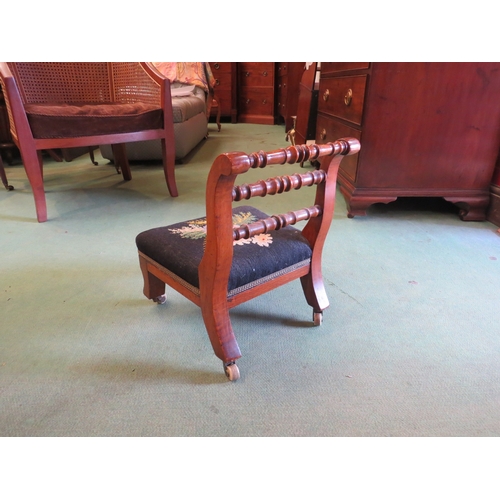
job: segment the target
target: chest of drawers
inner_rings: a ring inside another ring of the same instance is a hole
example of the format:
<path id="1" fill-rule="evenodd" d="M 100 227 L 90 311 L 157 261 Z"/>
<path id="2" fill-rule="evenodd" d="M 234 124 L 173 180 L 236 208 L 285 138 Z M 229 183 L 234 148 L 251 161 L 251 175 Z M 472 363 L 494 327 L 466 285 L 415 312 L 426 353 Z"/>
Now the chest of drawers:
<path id="1" fill-rule="evenodd" d="M 275 123 L 275 62 L 242 62 L 237 64 L 238 68 L 238 121 L 244 123 L 271 124 Z"/>
<path id="2" fill-rule="evenodd" d="M 500 63 L 322 63 L 316 129 L 316 142 L 321 143 L 347 136 L 355 137 L 361 141 L 360 154 L 344 158 L 339 173 L 339 187 L 346 200 L 349 217 L 366 214 L 367 207 L 375 203 L 387 203 L 401 197 L 442 197 L 458 206 L 462 220 L 484 220 L 489 203 L 489 188 L 500 146 Z"/>

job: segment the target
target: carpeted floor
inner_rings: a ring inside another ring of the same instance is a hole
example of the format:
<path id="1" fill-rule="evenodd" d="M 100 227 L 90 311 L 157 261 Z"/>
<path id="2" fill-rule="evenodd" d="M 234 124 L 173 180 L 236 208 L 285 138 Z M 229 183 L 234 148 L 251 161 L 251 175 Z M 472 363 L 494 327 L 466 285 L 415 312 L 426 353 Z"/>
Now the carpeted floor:
<path id="1" fill-rule="evenodd" d="M 21 165 L 6 166 L 13 192 L 0 191 L 0 302 L 1 306 L 0 363 L 0 435 L 5 437 L 42 436 L 287 437 L 500 436 L 500 330 L 498 312 L 500 281 L 500 236 L 492 223 L 460 221 L 455 207 L 439 200 L 408 200 L 372 207 L 366 217 L 347 219 L 344 200 L 339 193 L 335 217 L 325 251 L 324 276 L 331 305 L 320 328 L 311 327 L 311 310 L 304 300 L 298 281 L 234 309 L 231 317 L 242 353 L 239 382 L 229 383 L 211 349 L 198 308 L 172 290 L 166 305 L 158 307 L 144 298 L 134 238 L 141 230 L 201 215 L 204 211 L 204 185 L 211 162 L 220 153 L 233 150 L 250 151 L 288 146 L 283 126 L 223 124 L 220 134 L 212 123 L 209 136 L 176 171 L 180 197 L 170 199 L 159 164 L 132 165 L 133 181 L 125 182 L 99 154 L 97 167 L 85 156 L 66 164 L 46 161 L 45 174 L 49 222 L 37 224 L 31 191 Z M 271 212 L 281 202 L 276 196 L 258 201 Z"/>

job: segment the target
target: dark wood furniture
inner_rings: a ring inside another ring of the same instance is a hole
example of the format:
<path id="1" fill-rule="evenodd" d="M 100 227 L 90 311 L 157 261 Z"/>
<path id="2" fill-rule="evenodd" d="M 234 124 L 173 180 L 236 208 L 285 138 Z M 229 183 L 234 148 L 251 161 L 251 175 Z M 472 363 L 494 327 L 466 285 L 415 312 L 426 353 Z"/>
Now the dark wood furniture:
<path id="1" fill-rule="evenodd" d="M 3 161 L 1 155 L 0 157 L 0 179 L 2 182 L 4 186 L 7 191 L 11 191 L 14 189 L 12 185 L 9 185 L 4 167 Z"/>
<path id="2" fill-rule="evenodd" d="M 315 140 L 316 136 L 316 124 L 318 101 L 317 77 L 318 71 L 318 63 L 314 62 L 309 64 L 304 70 L 301 76 L 298 91 L 298 97 L 297 114 L 295 130 L 295 144 L 305 144 L 310 140 Z"/>
<path id="3" fill-rule="evenodd" d="M 237 71 L 235 62 L 210 62 L 209 64 L 215 79 L 214 90 L 218 106 L 218 110 L 214 106 L 214 116 L 218 111 L 221 117 L 229 117 L 232 123 L 236 123 L 237 119 Z"/>
<path id="4" fill-rule="evenodd" d="M 275 67 L 276 63 L 272 62 L 237 62 L 238 82 L 238 122 L 246 123 L 267 124 L 274 124 L 276 119 L 275 114 Z"/>
<path id="5" fill-rule="evenodd" d="M 294 123 L 293 116 L 297 116 L 297 111 L 299 91 L 299 85 L 302 74 L 305 68 L 305 62 L 281 62 L 277 64 L 276 72 L 277 90 L 277 104 L 276 108 L 277 112 L 278 120 L 284 122 L 286 132 L 294 127 Z"/>
<path id="6" fill-rule="evenodd" d="M 487 216 L 487 220 L 500 227 L 500 155 L 497 160 L 496 167 L 491 181 L 490 190 L 490 205 L 488 209 Z"/>
<path id="7" fill-rule="evenodd" d="M 200 307 L 215 355 L 221 359 L 227 376 L 233 381 L 240 377 L 235 362 L 241 355 L 230 321 L 229 309 L 300 277 L 307 303 L 313 308 L 313 324 L 321 325 L 323 311 L 329 304 L 322 278 L 321 265 L 322 249 L 333 216 L 338 168 L 342 157 L 357 153 L 360 143 L 354 139 L 343 139 L 326 145 L 295 146 L 266 153 L 262 151 L 248 155 L 240 152 L 224 154 L 216 158 L 209 173 L 206 190 L 206 216 L 165 227 L 153 228 L 139 234 L 136 239 L 141 270 L 143 274 L 145 296 L 160 304 L 165 302 L 165 283 Z M 233 206 L 233 202 L 248 200 L 255 196 L 265 196 L 279 193 L 291 195 L 302 186 L 317 186 L 311 193 L 311 206 L 271 217 L 251 206 Z M 296 164 L 309 159 L 321 160 L 318 169 L 305 173 L 274 177 L 266 180 L 235 186 L 236 176 L 246 173 L 252 168 L 263 168 L 268 165 Z M 290 226 L 300 221 L 309 221 L 301 231 Z"/>
<path id="8" fill-rule="evenodd" d="M 335 137 L 350 136 L 358 138 L 362 145 L 361 154 L 345 159 L 339 173 L 339 185 L 347 203 L 349 217 L 366 214 L 367 208 L 374 203 L 387 203 L 399 197 L 442 197 L 458 206 L 462 220 L 484 220 L 490 197 L 490 183 L 500 147 L 500 63 L 330 63 L 321 64 L 321 72 L 316 137 L 317 143 L 326 142 Z"/>
<path id="9" fill-rule="evenodd" d="M 124 180 L 131 180 L 131 173 L 126 154 L 125 143 L 130 142 L 158 139 L 162 141 L 162 152 L 165 178 L 171 196 L 178 196 L 175 178 L 175 155 L 172 105 L 169 80 L 148 63 L 0 63 L 0 79 L 8 110 L 13 140 L 20 150 L 25 170 L 33 192 L 38 222 L 47 221 L 47 209 L 44 187 L 42 150 L 83 146 L 87 147 L 99 144 L 112 144 L 115 161 L 121 168 Z"/>

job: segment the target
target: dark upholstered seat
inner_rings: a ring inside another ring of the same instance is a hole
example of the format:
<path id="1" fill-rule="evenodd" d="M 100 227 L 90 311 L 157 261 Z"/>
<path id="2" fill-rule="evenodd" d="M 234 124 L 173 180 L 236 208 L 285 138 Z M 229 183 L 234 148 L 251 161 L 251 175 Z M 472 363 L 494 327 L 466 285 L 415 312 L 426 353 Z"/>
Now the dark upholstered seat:
<path id="1" fill-rule="evenodd" d="M 238 240 L 234 245 L 232 265 L 227 287 L 228 295 L 232 295 L 244 288 L 250 288 L 271 279 L 284 270 L 288 271 L 294 267 L 307 265 L 312 255 L 312 250 L 307 240 L 302 236 L 300 231 L 292 227 L 286 227 L 281 230 L 247 239 Z M 151 229 L 139 234 L 136 239 L 138 250 L 148 256 L 196 289 L 200 287 L 198 271 L 204 252 L 206 231 L 206 217 L 174 224 L 169 226 Z M 251 206 L 242 206 L 233 208 L 233 221 L 234 225 L 247 224 L 270 216 Z"/>
<path id="2" fill-rule="evenodd" d="M 214 352 L 223 362 L 225 373 L 231 381 L 239 378 L 239 371 L 235 362 L 241 355 L 229 318 L 229 309 L 280 286 L 300 278 L 306 301 L 313 309 L 313 325 L 321 324 L 323 311 L 329 304 L 322 278 L 321 267 L 322 249 L 333 217 L 338 167 L 344 155 L 357 153 L 360 147 L 358 140 L 349 138 L 323 145 L 295 146 L 266 153 L 262 151 L 248 155 L 237 152 L 219 155 L 213 163 L 208 178 L 206 192 L 206 216 L 144 231 L 136 237 L 140 265 L 144 280 L 144 295 L 160 304 L 165 302 L 165 283 L 199 306 Z M 257 196 L 272 194 L 281 196 L 306 186 L 317 186 L 313 192 L 314 204 L 309 207 L 269 216 L 254 207 L 235 203 Z M 302 163 L 306 160 L 320 161 L 318 169 L 304 173 L 275 177 L 250 184 L 234 185 L 236 177 L 252 168 L 262 168 L 270 165 Z M 308 221 L 303 229 L 299 230 L 291 226 L 301 221 Z"/>
<path id="3" fill-rule="evenodd" d="M 44 139 L 50 138 L 79 137 L 83 135 L 103 135 L 112 131 L 116 133 L 130 133 L 161 128 L 163 124 L 163 113 L 159 107 L 138 102 L 122 104 L 118 103 L 104 104 L 100 103 L 92 104 L 33 104 L 25 106 L 28 119 L 34 138 Z"/>

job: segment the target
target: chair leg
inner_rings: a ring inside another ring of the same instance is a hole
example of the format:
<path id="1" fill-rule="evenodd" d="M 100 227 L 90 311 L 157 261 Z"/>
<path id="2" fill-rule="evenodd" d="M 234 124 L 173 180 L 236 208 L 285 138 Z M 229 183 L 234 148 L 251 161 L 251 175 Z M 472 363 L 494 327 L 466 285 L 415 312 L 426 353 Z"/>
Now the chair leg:
<path id="1" fill-rule="evenodd" d="M 92 163 L 96 166 L 99 164 L 97 163 L 99 162 L 95 161 L 94 151 L 93 147 L 89 147 L 89 155 Z"/>
<path id="2" fill-rule="evenodd" d="M 132 179 L 131 171 L 130 168 L 126 152 L 126 144 L 112 144 L 112 150 L 115 162 L 115 165 L 119 166 L 121 170 L 124 180 L 129 181 Z"/>
<path id="3" fill-rule="evenodd" d="M 58 153 L 58 152 L 52 149 L 45 150 L 53 160 L 57 162 L 62 162 L 63 160 L 63 159 Z"/>
<path id="4" fill-rule="evenodd" d="M 302 277 L 301 278 L 301 283 L 307 303 L 313 308 L 313 318 L 316 325 L 316 314 L 320 313 L 329 306 L 328 298 L 325 289 L 322 277 L 320 273 L 315 277 L 312 271 L 310 273 Z"/>
<path id="5" fill-rule="evenodd" d="M 143 292 L 146 297 L 151 300 L 158 303 L 164 303 L 166 299 L 165 298 L 165 283 L 161 280 L 149 272 L 148 267 L 148 263 L 146 259 L 139 255 L 140 268 L 143 276 L 144 284 Z"/>
<path id="6" fill-rule="evenodd" d="M 13 186 L 9 185 L 7 179 L 6 174 L 1 156 L 0 157 L 0 177 L 4 186 L 7 191 L 10 191 L 14 189 Z"/>
<path id="7" fill-rule="evenodd" d="M 221 128 L 220 118 L 221 114 L 221 109 L 219 99 L 214 96 L 214 100 L 216 103 L 217 108 L 216 123 L 218 128 L 218 132 L 220 132 Z"/>
<path id="8" fill-rule="evenodd" d="M 37 151 L 33 148 L 24 147 L 20 149 L 21 155 L 25 170 L 33 192 L 34 199 L 38 222 L 43 222 L 47 221 L 47 209 L 43 178 L 43 161 L 41 151 Z"/>
<path id="9" fill-rule="evenodd" d="M 226 301 L 226 297 L 219 301 L 215 300 L 214 294 L 210 293 L 208 297 L 201 295 L 201 307 L 204 323 L 215 354 L 225 365 L 233 362 L 242 356 L 234 334 L 229 316 L 229 312 Z"/>
<path id="10" fill-rule="evenodd" d="M 175 152 L 174 145 L 170 145 L 167 147 L 166 141 L 162 138 L 161 142 L 164 171 L 166 181 L 169 192 L 172 197 L 178 197 L 178 192 L 175 177 Z"/>

